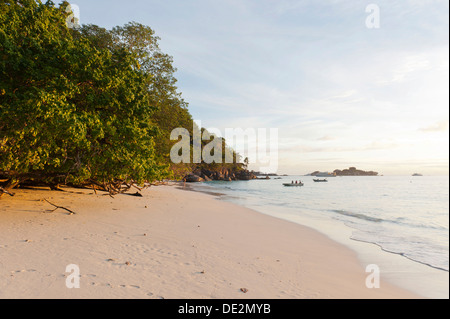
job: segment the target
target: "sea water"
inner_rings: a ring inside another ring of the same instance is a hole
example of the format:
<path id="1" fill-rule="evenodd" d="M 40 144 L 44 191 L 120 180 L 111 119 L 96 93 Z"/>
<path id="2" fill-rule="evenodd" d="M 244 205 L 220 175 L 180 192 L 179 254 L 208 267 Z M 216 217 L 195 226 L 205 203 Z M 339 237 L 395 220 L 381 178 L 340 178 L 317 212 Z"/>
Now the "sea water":
<path id="1" fill-rule="evenodd" d="M 216 181 L 204 183 L 199 187 L 204 191 L 214 191 L 222 194 L 221 199 L 233 202 L 257 211 L 311 227 L 355 250 L 366 263 L 380 264 L 389 279 L 425 297 L 438 298 L 448 298 L 449 244 L 449 176 L 351 176 L 327 178 L 327 182 L 314 182 L 312 176 L 288 176 L 263 180 L 239 181 L 228 182 Z M 287 187 L 282 184 L 297 180 L 303 182 L 305 186 L 295 187 Z"/>

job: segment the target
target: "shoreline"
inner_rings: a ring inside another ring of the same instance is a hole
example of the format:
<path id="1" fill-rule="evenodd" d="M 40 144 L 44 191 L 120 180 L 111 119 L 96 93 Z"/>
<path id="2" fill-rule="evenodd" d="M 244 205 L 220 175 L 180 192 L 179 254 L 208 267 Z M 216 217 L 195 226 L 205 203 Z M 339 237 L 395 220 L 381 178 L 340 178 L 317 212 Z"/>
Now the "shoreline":
<path id="1" fill-rule="evenodd" d="M 370 264 L 379 265 L 382 277 L 391 284 L 407 290 L 424 298 L 439 299 L 448 299 L 449 293 L 448 285 L 449 273 L 447 270 L 435 267 L 409 258 L 400 254 L 386 250 L 378 244 L 352 238 L 352 233 L 353 229 L 345 225 L 340 226 L 334 222 L 327 222 L 321 221 L 320 224 L 297 215 L 285 214 L 281 211 L 275 212 L 277 206 L 272 206 L 268 208 L 261 209 L 261 206 L 256 207 L 243 205 L 240 203 L 237 204 L 251 209 L 265 215 L 284 220 L 306 227 L 313 229 L 321 234 L 355 252 L 362 268 Z M 189 187 L 190 190 L 208 194 L 214 192 L 207 189 L 212 185 L 207 186 L 196 184 Z M 222 196 L 217 199 L 233 203 L 237 197 L 230 197 L 230 195 L 217 193 Z"/>
<path id="2" fill-rule="evenodd" d="M 186 192 L 173 185 L 153 187 L 142 192 L 143 197 L 117 195 L 114 199 L 104 195 L 95 194 L 90 190 L 68 189 L 64 192 L 41 190 L 17 190 L 15 197 L 0 199 L 0 298 L 84 298 L 222 299 L 328 299 L 423 298 L 411 292 L 381 280 L 381 289 L 368 289 L 365 285 L 367 274 L 359 262 L 356 253 L 311 228 L 264 214 L 235 204 L 217 200 L 213 196 L 196 192 Z M 80 289 L 67 289 L 66 265 L 77 264 L 80 270 Z M 61 209 L 49 213 L 53 208 L 43 198 L 77 213 L 72 215 Z"/>

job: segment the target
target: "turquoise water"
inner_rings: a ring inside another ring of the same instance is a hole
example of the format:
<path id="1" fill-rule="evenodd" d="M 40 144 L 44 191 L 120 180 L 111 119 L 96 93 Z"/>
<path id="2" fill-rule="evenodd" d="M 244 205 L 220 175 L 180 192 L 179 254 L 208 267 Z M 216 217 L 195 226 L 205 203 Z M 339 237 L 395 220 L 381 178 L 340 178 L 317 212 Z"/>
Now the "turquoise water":
<path id="1" fill-rule="evenodd" d="M 310 226 L 332 237 L 338 233 L 347 236 L 350 240 L 375 244 L 386 254 L 392 253 L 434 270 L 448 274 L 449 266 L 449 178 L 445 176 L 425 176 L 415 177 L 409 176 L 345 177 L 329 177 L 327 183 L 315 183 L 312 176 L 288 176 L 281 179 L 223 182 L 217 181 L 205 183 L 200 187 L 223 193 L 222 199 L 236 203 L 270 215 Z M 301 180 L 305 184 L 301 187 L 286 187 L 281 184 L 292 180 Z"/>

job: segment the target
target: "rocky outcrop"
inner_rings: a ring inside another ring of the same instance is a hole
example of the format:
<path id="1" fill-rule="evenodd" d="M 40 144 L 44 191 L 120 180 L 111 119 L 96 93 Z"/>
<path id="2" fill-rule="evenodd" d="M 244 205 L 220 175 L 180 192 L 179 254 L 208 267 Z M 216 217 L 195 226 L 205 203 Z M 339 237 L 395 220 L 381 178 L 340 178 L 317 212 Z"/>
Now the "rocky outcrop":
<path id="1" fill-rule="evenodd" d="M 350 167 L 347 169 L 340 170 L 338 169 L 334 170 L 333 173 L 327 173 L 331 176 L 378 176 L 378 172 L 372 171 L 367 171 L 356 169 L 356 167 Z M 315 171 L 311 173 L 308 175 L 315 176 L 325 176 L 326 173 L 324 173 L 319 171 Z"/>
<path id="2" fill-rule="evenodd" d="M 377 176 L 378 174 L 378 172 L 370 171 L 359 170 L 354 167 L 350 167 L 350 168 L 342 170 L 340 170 L 336 169 L 334 172 L 336 176 Z"/>
<path id="3" fill-rule="evenodd" d="M 243 171 L 239 171 L 236 175 L 236 179 L 239 180 L 249 180 L 256 179 L 256 177 L 252 172 L 245 170 L 241 170 Z"/>
<path id="4" fill-rule="evenodd" d="M 221 168 L 217 171 L 203 168 L 195 170 L 190 174 L 186 175 L 183 180 L 187 182 L 191 182 L 212 181 L 212 180 L 219 181 L 227 181 L 246 180 L 250 180 L 258 178 L 253 172 L 246 170 L 231 170 L 227 168 Z"/>
<path id="5" fill-rule="evenodd" d="M 201 177 L 197 175 L 193 174 L 188 174 L 190 175 L 185 176 L 183 180 L 187 182 L 202 182 L 206 180 Z"/>

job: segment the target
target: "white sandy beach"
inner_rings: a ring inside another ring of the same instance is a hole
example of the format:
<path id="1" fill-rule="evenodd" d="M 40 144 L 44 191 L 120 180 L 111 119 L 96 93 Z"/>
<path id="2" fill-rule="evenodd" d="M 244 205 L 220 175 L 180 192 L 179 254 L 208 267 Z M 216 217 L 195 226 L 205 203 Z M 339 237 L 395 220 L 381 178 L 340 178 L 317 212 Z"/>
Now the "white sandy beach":
<path id="1" fill-rule="evenodd" d="M 181 190 L 174 186 L 159 186 L 144 190 L 141 197 L 118 195 L 113 198 L 88 190 L 68 189 L 64 192 L 44 190 L 16 190 L 16 197 L 4 196 L 0 199 L 0 298 L 227 298 L 418 298 L 414 294 L 382 281 L 380 289 L 368 289 L 365 284 L 367 274 L 354 252 L 309 228 L 269 216 L 229 203 L 217 200 L 211 195 Z M 80 270 L 80 288 L 66 288 L 66 266 L 70 264 L 78 265 Z M 49 213 L 54 208 L 43 199 L 75 211 L 72 215 L 61 208 Z"/>

